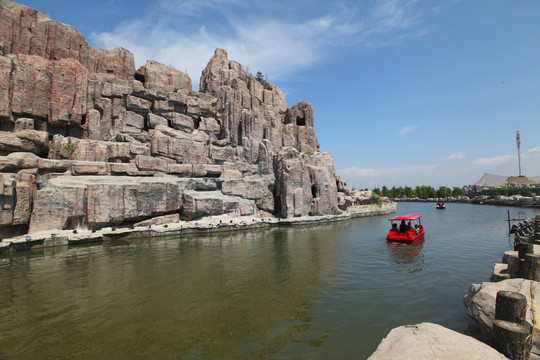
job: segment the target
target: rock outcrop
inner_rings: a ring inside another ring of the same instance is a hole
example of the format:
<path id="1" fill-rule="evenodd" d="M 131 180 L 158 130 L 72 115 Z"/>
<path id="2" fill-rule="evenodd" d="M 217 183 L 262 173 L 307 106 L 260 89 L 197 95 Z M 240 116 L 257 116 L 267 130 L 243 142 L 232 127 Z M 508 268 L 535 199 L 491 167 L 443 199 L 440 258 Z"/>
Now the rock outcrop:
<path id="1" fill-rule="evenodd" d="M 528 306 L 525 316 L 525 320 L 529 325 L 531 329 L 535 318 L 533 315 L 533 308 L 535 312 L 539 305 L 536 300 L 540 298 L 540 290 L 538 282 L 519 278 L 509 279 L 496 282 L 486 282 L 479 284 L 472 284 L 468 292 L 463 299 L 463 303 L 467 309 L 467 313 L 475 322 L 483 338 L 487 343 L 491 343 L 492 338 L 493 322 L 495 319 L 495 306 L 498 291 L 508 291 L 517 292 L 525 296 Z M 536 331 L 532 340 L 531 360 L 540 358 L 540 334 Z M 532 305 L 531 290 L 534 298 L 534 305 Z"/>
<path id="2" fill-rule="evenodd" d="M 473 338 L 435 324 L 429 323 L 423 323 L 416 325 L 411 325 L 401 326 L 392 330 L 368 359 L 369 360 L 409 360 L 426 359 L 441 360 L 446 359 L 450 360 L 459 359 L 507 359 L 505 356 L 489 346 Z"/>
<path id="3" fill-rule="evenodd" d="M 130 225 L 152 219 L 187 219 L 229 213 L 239 216 L 263 213 L 288 218 L 318 213 L 328 214 L 338 210 L 338 201 L 349 191 L 343 181 L 338 181 L 332 159 L 328 153 L 321 153 L 314 129 L 314 113 L 311 105 L 304 101 L 288 108 L 284 93 L 274 85 L 248 74 L 238 62 L 229 60 L 225 50 L 217 49 L 202 73 L 199 92 L 192 91 L 188 74 L 151 60 L 136 71 L 133 54 L 122 48 L 108 50 L 91 48 L 81 34 L 69 25 L 56 22 L 33 9 L 5 0 L 0 0 L 0 237 L 21 233 L 80 228 L 98 228 L 110 225 Z"/>

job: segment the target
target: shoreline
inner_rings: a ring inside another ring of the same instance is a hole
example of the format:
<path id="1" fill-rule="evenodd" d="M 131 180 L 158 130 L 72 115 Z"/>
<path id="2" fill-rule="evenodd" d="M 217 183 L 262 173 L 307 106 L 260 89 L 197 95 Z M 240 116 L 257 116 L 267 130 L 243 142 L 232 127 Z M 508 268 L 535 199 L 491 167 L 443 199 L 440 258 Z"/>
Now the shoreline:
<path id="1" fill-rule="evenodd" d="M 190 221 L 181 221 L 173 223 L 132 227 L 127 226 L 117 227 L 111 226 L 96 230 L 83 229 L 71 230 L 58 230 L 44 231 L 7 238 L 0 241 L 0 253 L 36 249 L 48 247 L 95 243 L 119 240 L 163 237 L 207 233 L 230 232 L 266 228 L 277 226 L 298 226 L 349 220 L 353 218 L 386 215 L 397 211 L 397 203 L 393 202 L 385 203 L 380 206 L 376 204 L 351 206 L 339 215 L 308 216 L 283 219 L 272 217 L 248 216 L 234 217 L 228 214 L 215 216 L 210 216 Z"/>
<path id="2" fill-rule="evenodd" d="M 445 198 L 444 203 L 459 203 L 483 205 L 507 206 L 518 207 L 525 207 L 540 208 L 540 196 L 530 197 L 512 196 L 514 197 L 500 197 L 493 199 L 482 196 L 470 199 L 468 198 L 464 199 L 456 198 Z M 425 199 L 415 198 L 390 198 L 391 201 L 398 202 L 438 202 L 441 200 L 437 198 L 429 198 Z"/>

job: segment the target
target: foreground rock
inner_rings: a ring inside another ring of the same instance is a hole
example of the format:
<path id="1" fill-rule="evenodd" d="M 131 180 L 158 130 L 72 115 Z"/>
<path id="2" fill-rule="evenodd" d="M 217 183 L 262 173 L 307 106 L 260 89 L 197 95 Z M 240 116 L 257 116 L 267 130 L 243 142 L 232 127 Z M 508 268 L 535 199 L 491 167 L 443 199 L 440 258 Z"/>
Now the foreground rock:
<path id="1" fill-rule="evenodd" d="M 506 357 L 491 347 L 471 337 L 456 332 L 435 324 L 429 323 L 422 323 L 417 325 L 409 325 L 403 326 L 393 329 L 381 343 L 373 354 L 367 359 L 372 360 L 408 360 L 431 359 L 436 360 L 475 359 L 479 360 L 486 359 L 506 359 Z"/>
<path id="2" fill-rule="evenodd" d="M 540 305 L 538 301 L 540 298 L 540 283 L 534 281 L 518 278 L 494 282 L 486 282 L 479 284 L 473 284 L 463 299 L 463 303 L 467 309 L 467 313 L 475 322 L 483 337 L 487 343 L 491 343 L 493 324 L 495 317 L 495 304 L 498 291 L 513 291 L 524 295 L 529 305 L 526 312 L 525 320 L 532 329 L 533 319 L 531 293 L 531 283 L 534 300 L 535 313 Z M 536 331 L 533 338 L 533 346 L 531 352 L 531 358 L 537 359 L 540 358 L 540 350 L 538 345 L 540 344 L 540 335 Z"/>

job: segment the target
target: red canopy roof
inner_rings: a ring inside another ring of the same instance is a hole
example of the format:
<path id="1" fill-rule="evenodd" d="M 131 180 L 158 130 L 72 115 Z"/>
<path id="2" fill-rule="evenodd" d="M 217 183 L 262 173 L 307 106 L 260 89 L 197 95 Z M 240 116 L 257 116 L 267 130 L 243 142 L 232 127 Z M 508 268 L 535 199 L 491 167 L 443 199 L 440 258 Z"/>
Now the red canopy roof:
<path id="1" fill-rule="evenodd" d="M 400 216 L 393 218 L 389 219 L 389 221 L 407 220 L 416 220 L 422 217 L 421 215 L 413 214 L 405 214 L 407 215 Z"/>

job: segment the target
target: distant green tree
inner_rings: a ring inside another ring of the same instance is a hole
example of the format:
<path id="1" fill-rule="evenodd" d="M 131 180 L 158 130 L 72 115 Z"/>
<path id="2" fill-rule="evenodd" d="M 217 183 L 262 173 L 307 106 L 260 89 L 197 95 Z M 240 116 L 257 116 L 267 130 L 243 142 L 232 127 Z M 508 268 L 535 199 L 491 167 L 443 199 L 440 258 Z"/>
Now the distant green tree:
<path id="1" fill-rule="evenodd" d="M 379 188 L 375 188 L 371 191 L 375 194 L 378 195 L 382 195 L 381 190 Z"/>
<path id="2" fill-rule="evenodd" d="M 461 196 L 463 191 L 462 188 L 457 187 L 453 187 L 451 194 L 452 197 L 456 197 Z"/>
<path id="3" fill-rule="evenodd" d="M 263 80 L 264 78 L 264 76 L 262 72 L 260 71 L 259 70 L 256 74 L 257 81 L 258 80 Z"/>

